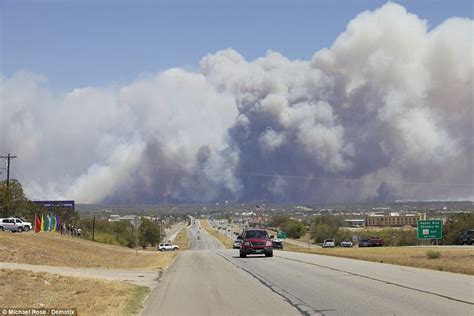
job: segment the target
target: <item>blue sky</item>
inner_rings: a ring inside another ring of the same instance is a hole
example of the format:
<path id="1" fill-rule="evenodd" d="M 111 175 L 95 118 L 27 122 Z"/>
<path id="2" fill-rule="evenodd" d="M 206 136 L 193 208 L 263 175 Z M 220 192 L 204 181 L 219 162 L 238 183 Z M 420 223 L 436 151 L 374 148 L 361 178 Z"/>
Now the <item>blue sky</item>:
<path id="1" fill-rule="evenodd" d="M 0 72 L 6 77 L 19 70 L 28 70 L 46 76 L 53 90 L 66 91 L 77 87 L 119 85 L 128 83 L 144 73 L 158 71 L 172 67 L 196 68 L 202 56 L 231 46 L 250 60 L 263 55 L 269 49 L 280 52 L 291 59 L 310 59 L 315 52 L 330 45 L 345 28 L 348 22 L 360 12 L 380 7 L 385 1 L 209 1 L 1 1 L 1 39 Z M 454 16 L 473 17 L 473 1 L 418 1 L 397 1 L 409 11 L 428 21 L 432 28 L 447 18 Z"/>

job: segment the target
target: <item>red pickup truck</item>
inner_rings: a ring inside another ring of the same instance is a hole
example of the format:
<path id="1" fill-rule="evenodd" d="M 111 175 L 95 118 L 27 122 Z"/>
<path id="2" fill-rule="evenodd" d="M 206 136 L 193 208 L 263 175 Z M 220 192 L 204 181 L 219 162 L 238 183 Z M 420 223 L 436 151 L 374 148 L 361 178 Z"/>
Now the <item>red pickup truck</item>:
<path id="1" fill-rule="evenodd" d="M 240 257 L 244 259 L 247 255 L 254 254 L 263 254 L 267 257 L 273 257 L 273 245 L 272 240 L 273 236 L 269 236 L 266 230 L 257 228 L 245 229 L 242 234 L 236 238 L 241 241 L 240 248 Z"/>
<path id="2" fill-rule="evenodd" d="M 379 237 L 370 237 L 369 240 L 369 246 L 373 247 L 380 246 L 384 246 L 384 242 L 383 238 Z"/>

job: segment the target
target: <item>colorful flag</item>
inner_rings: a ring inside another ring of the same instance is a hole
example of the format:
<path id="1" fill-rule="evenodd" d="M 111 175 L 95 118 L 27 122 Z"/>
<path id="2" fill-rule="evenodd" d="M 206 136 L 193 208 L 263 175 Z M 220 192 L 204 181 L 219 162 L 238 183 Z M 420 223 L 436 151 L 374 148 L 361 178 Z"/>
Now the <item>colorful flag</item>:
<path id="1" fill-rule="evenodd" d="M 44 217 L 44 222 L 43 227 L 45 232 L 49 231 L 49 214 L 46 214 Z"/>
<path id="2" fill-rule="evenodd" d="M 37 233 L 41 231 L 41 221 L 40 217 L 36 215 L 36 212 L 34 217 L 35 219 L 34 223 L 35 225 L 35 233 Z"/>
<path id="3" fill-rule="evenodd" d="M 56 217 L 57 216 L 53 215 L 51 217 L 51 231 L 55 232 L 56 230 Z"/>
<path id="4" fill-rule="evenodd" d="M 44 232 L 44 216 L 42 213 L 41 218 L 40 227 L 40 231 Z"/>
<path id="5" fill-rule="evenodd" d="M 59 230 L 60 228 L 60 220 L 59 215 L 56 215 L 56 230 Z"/>
<path id="6" fill-rule="evenodd" d="M 52 224 L 51 218 L 51 214 L 49 214 L 47 215 L 48 219 L 48 229 L 46 230 L 51 231 L 51 225 L 52 227 L 51 223 Z"/>

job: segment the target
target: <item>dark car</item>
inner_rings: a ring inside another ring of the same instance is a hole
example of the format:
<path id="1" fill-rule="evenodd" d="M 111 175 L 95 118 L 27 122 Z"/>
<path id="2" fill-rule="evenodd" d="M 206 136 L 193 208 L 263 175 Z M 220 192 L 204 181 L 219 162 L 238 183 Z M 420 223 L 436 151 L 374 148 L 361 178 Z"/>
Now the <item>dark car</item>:
<path id="1" fill-rule="evenodd" d="M 384 242 L 383 238 L 379 237 L 370 237 L 369 240 L 369 246 L 374 247 L 380 246 L 384 246 Z"/>
<path id="2" fill-rule="evenodd" d="M 273 257 L 273 244 L 271 239 L 273 236 L 270 237 L 265 229 L 253 228 L 244 230 L 240 236 L 238 236 L 238 239 L 241 240 L 240 253 L 240 257 L 243 258 L 248 255 L 259 254 L 263 254 L 267 257 Z"/>
<path id="3" fill-rule="evenodd" d="M 461 245 L 474 245 L 474 229 L 470 229 L 465 231 L 457 238 L 456 243 L 456 244 Z"/>
<path id="4" fill-rule="evenodd" d="M 359 247 L 369 247 L 370 243 L 369 245 L 369 240 L 367 239 L 362 239 L 358 244 Z"/>
<path id="5" fill-rule="evenodd" d="M 273 249 L 283 249 L 283 242 L 280 240 L 272 240 L 272 245 Z"/>

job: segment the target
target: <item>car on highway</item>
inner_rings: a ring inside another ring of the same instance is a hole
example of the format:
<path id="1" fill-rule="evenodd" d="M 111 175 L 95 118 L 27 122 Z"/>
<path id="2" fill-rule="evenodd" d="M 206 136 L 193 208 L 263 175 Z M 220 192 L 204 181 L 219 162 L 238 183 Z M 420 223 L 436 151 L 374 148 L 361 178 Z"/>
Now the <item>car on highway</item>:
<path id="1" fill-rule="evenodd" d="M 158 250 L 161 251 L 174 251 L 179 250 L 179 246 L 171 244 L 172 243 L 161 243 L 160 245 L 159 243 Z"/>
<path id="2" fill-rule="evenodd" d="M 283 241 L 278 239 L 276 239 L 272 241 L 273 250 L 274 249 L 283 249 Z"/>
<path id="3" fill-rule="evenodd" d="M 370 245 L 369 240 L 367 239 L 363 239 L 359 241 L 358 246 L 359 247 L 369 247 Z"/>
<path id="4" fill-rule="evenodd" d="M 344 240 L 340 242 L 340 246 L 343 247 L 352 247 L 353 245 L 352 241 L 348 240 Z"/>
<path id="5" fill-rule="evenodd" d="M 7 231 L 18 232 L 27 231 L 31 230 L 32 226 L 32 224 L 24 221 L 19 218 L 0 218 L 0 230 L 2 231 L 9 230 Z"/>
<path id="6" fill-rule="evenodd" d="M 372 247 L 379 247 L 384 246 L 384 242 L 383 238 L 379 237 L 370 237 L 369 240 L 369 246 Z"/>
<path id="7" fill-rule="evenodd" d="M 323 248 L 333 248 L 335 247 L 335 243 L 334 240 L 330 239 L 326 239 L 326 241 L 325 239 L 322 245 Z"/>
<path id="8" fill-rule="evenodd" d="M 474 245 L 474 229 L 466 229 L 456 240 L 456 245 Z"/>
<path id="9" fill-rule="evenodd" d="M 250 228 L 244 230 L 241 235 L 238 236 L 238 240 L 241 240 L 240 250 L 239 252 L 241 259 L 248 255 L 259 254 L 263 254 L 267 257 L 273 257 L 273 245 L 272 240 L 273 236 L 269 236 L 267 231 L 265 229 L 255 228 Z"/>
<path id="10" fill-rule="evenodd" d="M 470 230 L 465 230 L 457 239 L 455 243 L 455 244 L 460 245 L 474 245 L 474 229 L 468 229 Z"/>
<path id="11" fill-rule="evenodd" d="M 233 243 L 233 249 L 240 249 L 241 241 L 242 240 L 235 240 Z"/>

